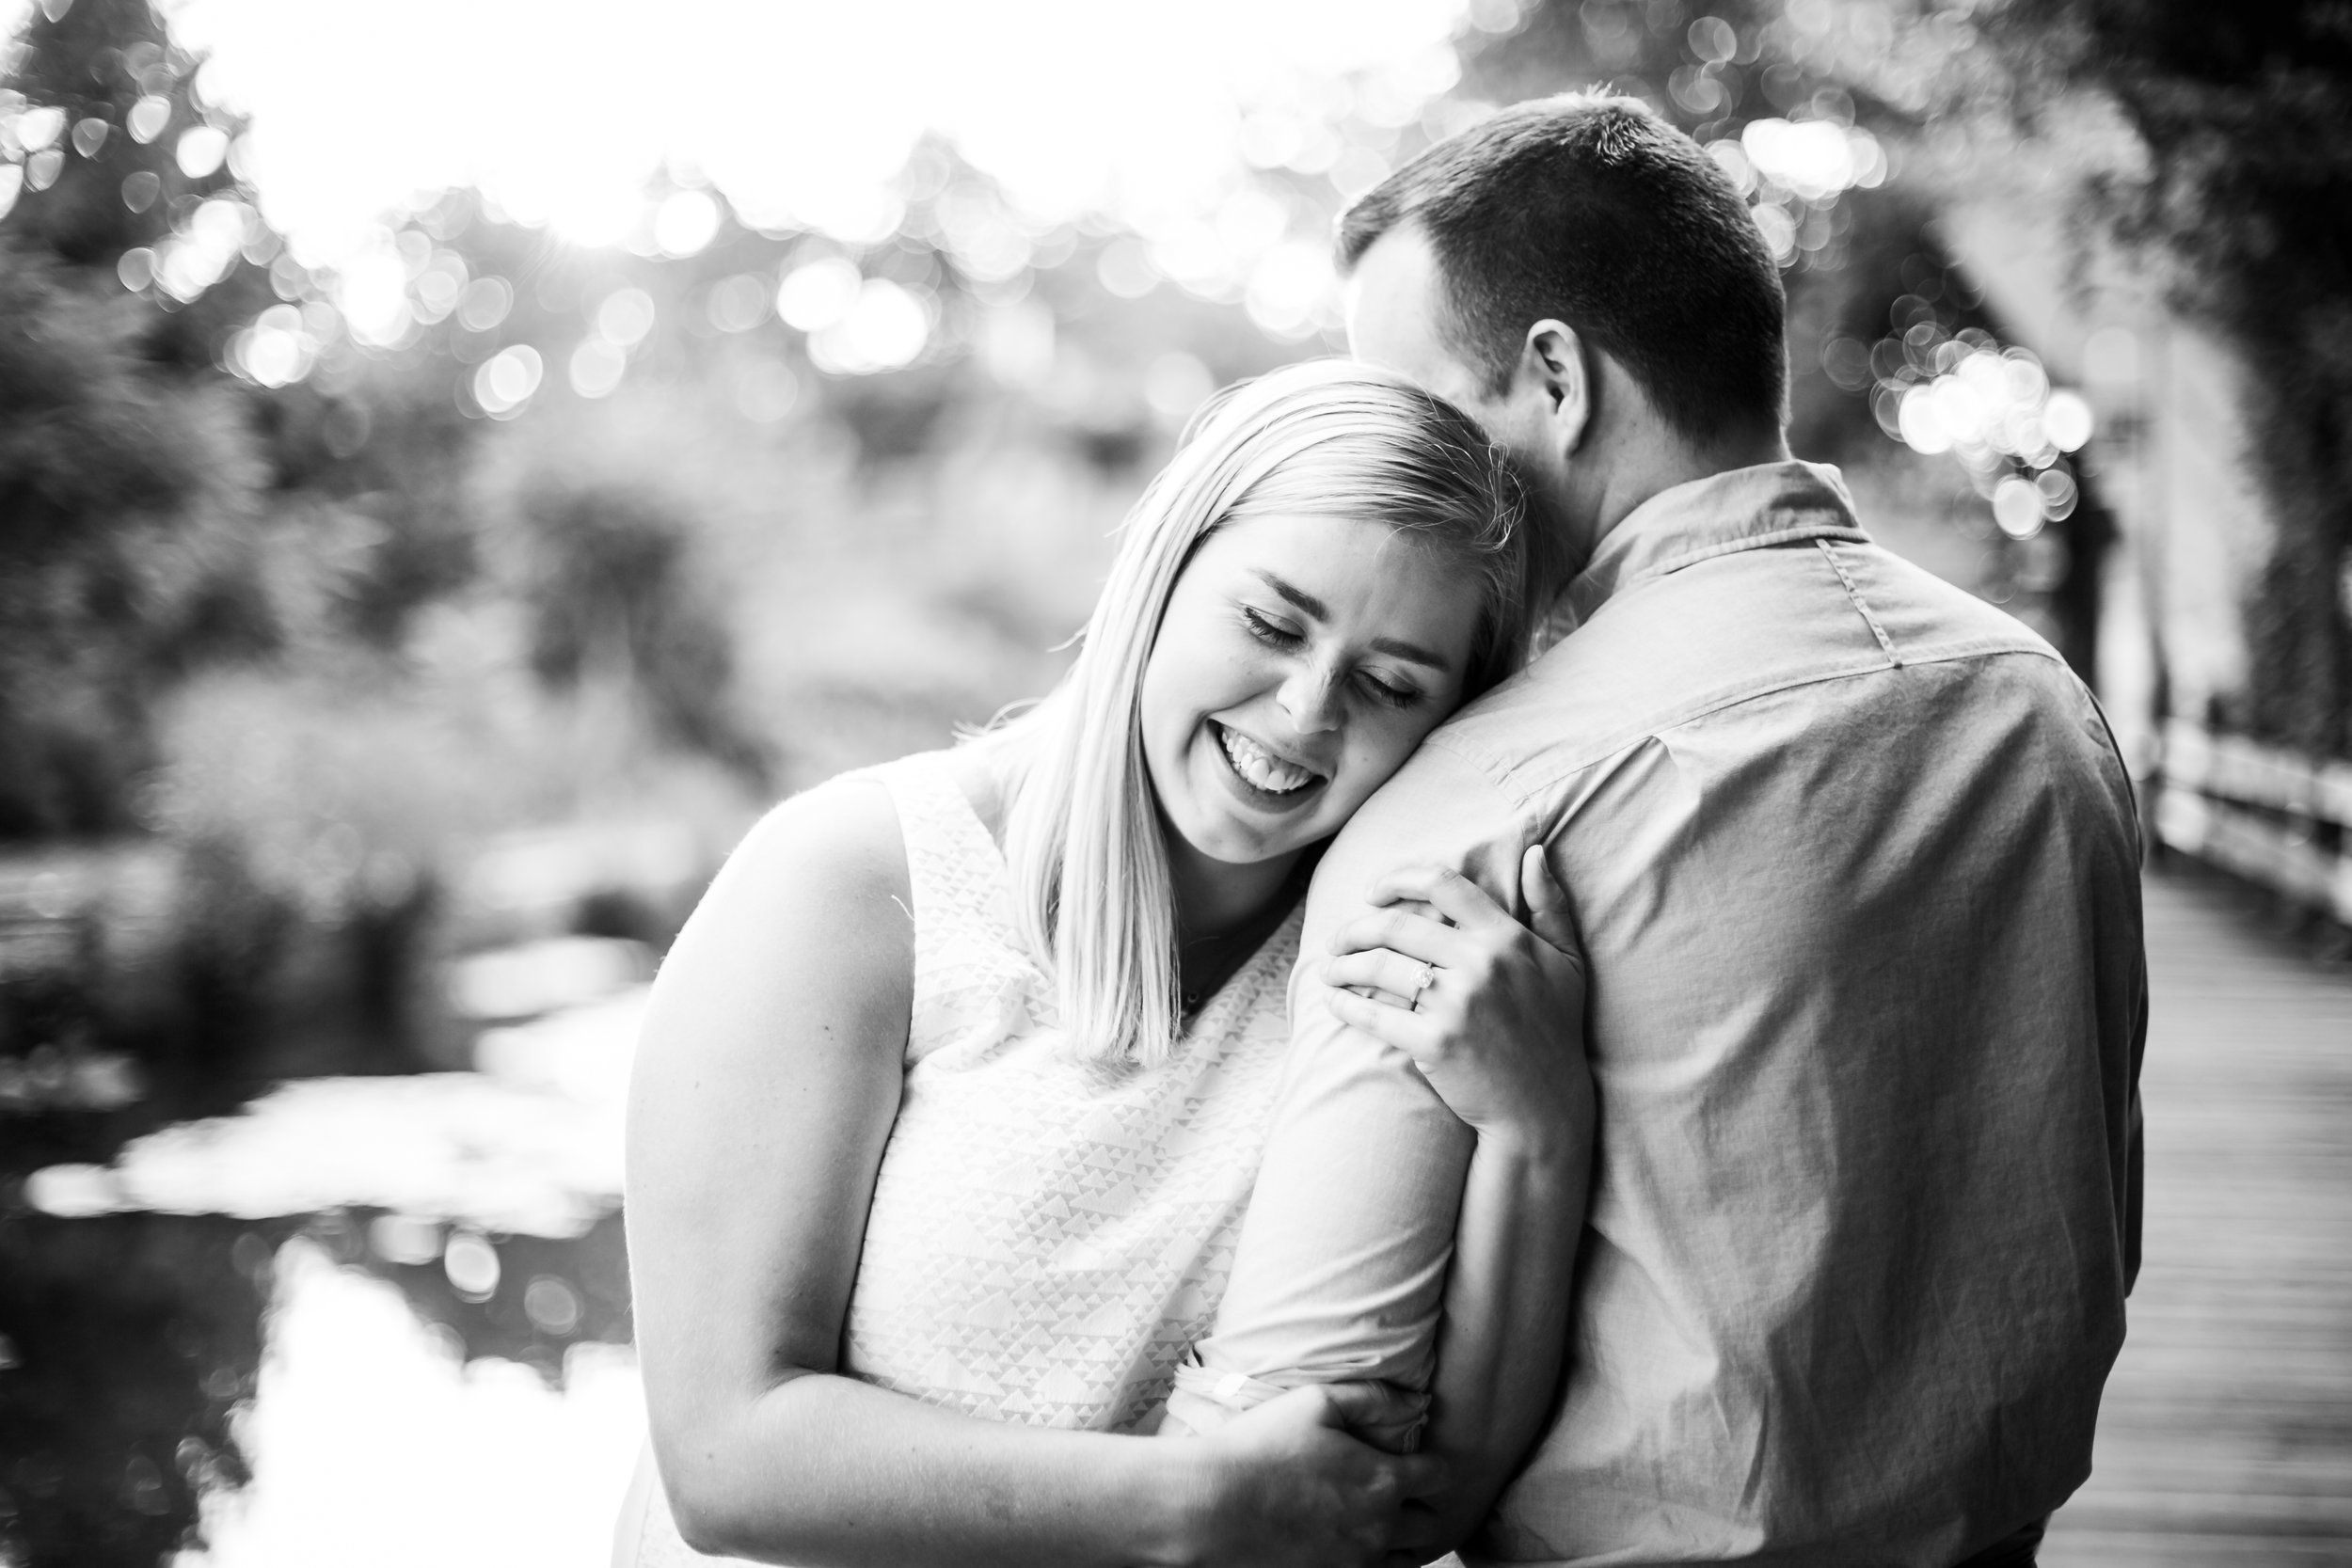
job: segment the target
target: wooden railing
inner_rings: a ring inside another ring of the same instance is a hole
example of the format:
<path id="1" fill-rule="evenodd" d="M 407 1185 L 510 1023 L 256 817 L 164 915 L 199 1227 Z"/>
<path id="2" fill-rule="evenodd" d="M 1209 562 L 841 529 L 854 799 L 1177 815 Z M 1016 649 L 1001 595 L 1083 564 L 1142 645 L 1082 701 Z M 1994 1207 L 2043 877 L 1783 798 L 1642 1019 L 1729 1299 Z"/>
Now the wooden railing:
<path id="1" fill-rule="evenodd" d="M 2151 783 L 2149 814 L 2156 837 L 2164 847 L 2210 863 L 2352 926 L 2352 763 L 2320 760 L 2176 720 L 2166 724 Z"/>

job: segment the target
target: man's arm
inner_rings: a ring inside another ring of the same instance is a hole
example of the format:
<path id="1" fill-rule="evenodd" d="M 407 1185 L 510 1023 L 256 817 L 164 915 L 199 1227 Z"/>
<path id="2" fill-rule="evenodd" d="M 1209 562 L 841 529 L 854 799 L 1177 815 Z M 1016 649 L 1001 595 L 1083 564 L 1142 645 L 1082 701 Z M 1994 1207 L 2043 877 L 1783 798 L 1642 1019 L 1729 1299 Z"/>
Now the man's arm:
<path id="1" fill-rule="evenodd" d="M 1444 751 L 1426 748 L 1357 818 L 1324 858 L 1310 900 L 1300 973 L 1293 984 L 1293 1043 L 1277 1116 L 1216 1331 L 1199 1346 L 1188 1386 L 1200 1393 L 1370 1377 L 1431 1398 L 1426 1446 L 1447 1460 L 1453 1483 L 1437 1514 L 1433 1553 L 1459 1541 L 1486 1513 L 1549 1413 L 1565 1338 L 1570 1279 L 1585 1201 L 1591 1149 L 1590 1097 L 1578 1114 L 1476 1132 L 1454 1116 L 1408 1057 L 1338 1021 L 1314 973 L 1339 927 L 1359 914 L 1382 877 L 1407 863 L 1459 869 L 1506 908 L 1518 908 L 1518 863 L 1529 829 L 1485 778 Z M 1409 1420 L 1380 1435 L 1403 1437 Z"/>

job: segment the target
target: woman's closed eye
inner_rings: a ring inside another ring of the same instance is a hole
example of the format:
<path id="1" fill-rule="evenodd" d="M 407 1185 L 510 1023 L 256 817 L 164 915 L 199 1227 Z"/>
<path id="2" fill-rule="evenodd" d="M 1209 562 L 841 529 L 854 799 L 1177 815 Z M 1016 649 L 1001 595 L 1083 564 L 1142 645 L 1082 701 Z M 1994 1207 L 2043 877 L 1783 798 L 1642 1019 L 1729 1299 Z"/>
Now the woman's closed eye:
<path id="1" fill-rule="evenodd" d="M 1241 617 L 1251 636 L 1269 646 L 1285 651 L 1296 650 L 1308 641 L 1304 632 L 1281 619 L 1245 604 L 1241 609 Z M 1407 709 L 1421 701 L 1423 694 L 1418 687 L 1368 670 L 1358 671 L 1357 682 L 1370 699 L 1395 709 Z"/>
<path id="2" fill-rule="evenodd" d="M 1422 694 L 1418 688 L 1390 680 L 1368 670 L 1359 673 L 1359 679 L 1367 691 L 1375 701 L 1398 709 L 1409 708 L 1419 702 Z"/>
<path id="3" fill-rule="evenodd" d="M 1286 649 L 1295 648 L 1306 641 L 1303 632 L 1284 622 L 1245 604 L 1241 609 L 1241 614 L 1247 627 L 1252 636 L 1271 646 Z"/>

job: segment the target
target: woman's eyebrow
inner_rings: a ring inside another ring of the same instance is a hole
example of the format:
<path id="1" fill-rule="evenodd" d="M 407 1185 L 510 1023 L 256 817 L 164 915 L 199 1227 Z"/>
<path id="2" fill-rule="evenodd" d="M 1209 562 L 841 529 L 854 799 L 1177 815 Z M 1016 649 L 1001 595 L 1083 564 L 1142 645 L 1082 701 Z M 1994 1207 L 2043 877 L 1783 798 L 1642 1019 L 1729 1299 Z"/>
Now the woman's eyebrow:
<path id="1" fill-rule="evenodd" d="M 1287 582 L 1270 571 L 1258 567 L 1252 572 L 1279 595 L 1305 613 L 1317 619 L 1328 619 L 1328 610 L 1325 602 Z"/>
<path id="2" fill-rule="evenodd" d="M 1398 639 L 1382 637 L 1374 640 L 1369 645 L 1374 649 L 1429 668 L 1440 673 L 1451 673 L 1451 662 L 1442 656 L 1415 644 Z"/>
<path id="3" fill-rule="evenodd" d="M 1452 673 L 1452 662 L 1441 655 L 1400 639 L 1384 637 L 1373 640 L 1369 645 L 1374 649 L 1429 668 L 1442 673 Z M 1329 618 L 1326 603 L 1269 571 L 1256 567 L 1252 572 L 1279 596 L 1309 616 L 1321 620 Z"/>

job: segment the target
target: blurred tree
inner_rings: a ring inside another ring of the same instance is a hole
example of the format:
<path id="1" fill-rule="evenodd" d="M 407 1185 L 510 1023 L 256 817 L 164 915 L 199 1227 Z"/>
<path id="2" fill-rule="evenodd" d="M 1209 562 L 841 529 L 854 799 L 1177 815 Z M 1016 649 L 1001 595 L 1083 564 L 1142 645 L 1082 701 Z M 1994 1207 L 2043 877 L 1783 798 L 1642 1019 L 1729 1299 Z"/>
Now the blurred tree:
<path id="1" fill-rule="evenodd" d="M 266 469 L 232 388 L 213 368 L 201 323 L 178 320 L 137 293 L 155 277 L 155 256 L 223 185 L 228 131 L 203 121 L 187 82 L 193 61 L 172 48 L 148 0 L 89 0 L 42 8 L 10 48 L 0 100 L 0 189 L 9 203 L 0 226 L 0 837 L 95 832 L 130 826 L 134 787 L 152 757 L 146 715 L 160 686 L 199 659 L 266 647 L 277 635 L 256 523 Z M 238 226 L 227 266 L 246 242 L 249 207 L 218 208 Z M 225 292 L 210 303 L 214 313 L 237 308 Z M 173 127 L 199 141 L 183 150 Z"/>
<path id="2" fill-rule="evenodd" d="M 199 657 L 263 646 L 272 634 L 251 525 L 262 467 L 229 391 L 159 376 L 140 351 L 137 302 L 91 292 L 54 262 L 0 244 L 0 837 L 101 832 L 128 825 L 132 784 L 151 759 L 145 718 L 158 685 Z"/>
<path id="3" fill-rule="evenodd" d="M 2096 87 L 2119 105 L 2147 150 L 2144 166 L 2094 177 L 2090 207 L 2121 239 L 2171 258 L 2175 303 L 2225 331 L 2246 358 L 2254 466 L 2278 537 L 2246 608 L 2251 670 L 2242 722 L 2259 736 L 2318 754 L 2352 755 L 2352 11 L 2323 0 L 2271 0 L 2217 7 L 2202 0 L 2014 0 L 1985 18 L 2030 115 L 2067 88 Z"/>
<path id="4" fill-rule="evenodd" d="M 248 316 L 270 298 L 265 264 L 278 253 L 278 240 L 261 220 L 233 168 L 242 121 L 205 103 L 195 87 L 199 59 L 174 44 L 150 0 L 80 0 L 39 8 L 7 55 L 0 82 L 0 152 L 17 165 L 11 211 L 3 204 L 8 240 L 26 249 L 48 252 L 93 288 L 110 281 L 151 298 L 164 313 L 145 322 L 148 357 L 199 373 L 215 369 L 215 338 L 226 324 Z"/>
<path id="5" fill-rule="evenodd" d="M 757 790 L 768 786 L 772 762 L 732 713 L 733 652 L 716 606 L 694 577 L 691 529 L 675 510 L 644 494 L 546 486 L 529 493 L 521 503 L 527 547 L 524 592 L 531 621 L 531 659 L 539 678 L 561 689 L 601 675 L 640 694 L 657 729 L 667 739 L 723 762 Z"/>

